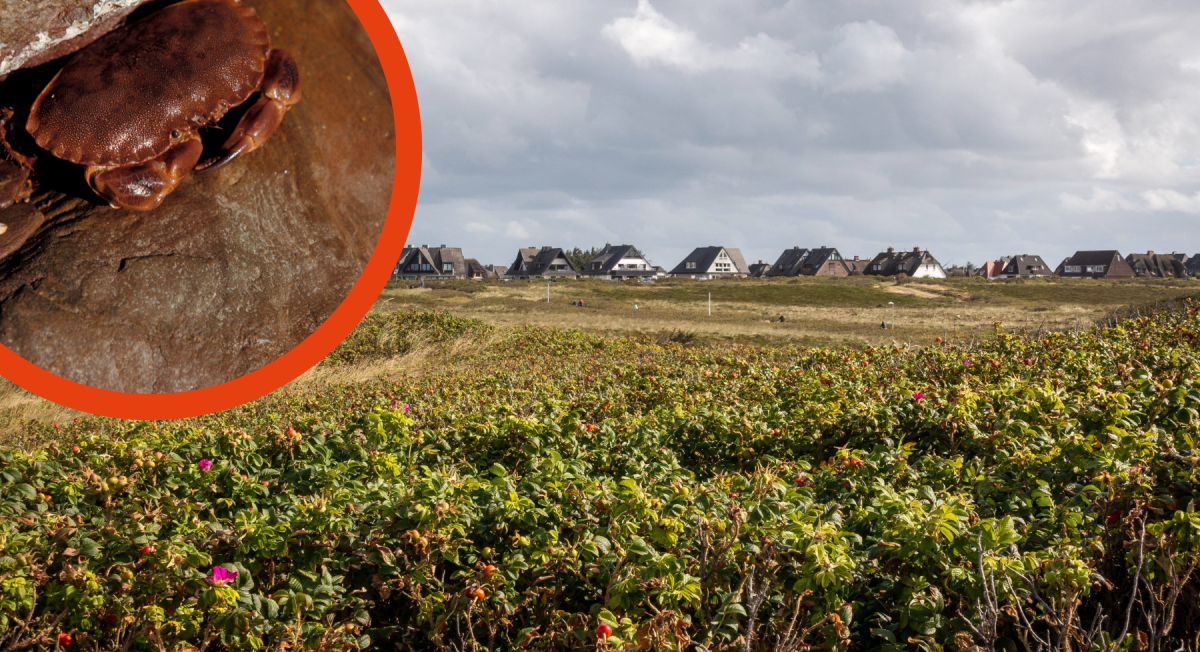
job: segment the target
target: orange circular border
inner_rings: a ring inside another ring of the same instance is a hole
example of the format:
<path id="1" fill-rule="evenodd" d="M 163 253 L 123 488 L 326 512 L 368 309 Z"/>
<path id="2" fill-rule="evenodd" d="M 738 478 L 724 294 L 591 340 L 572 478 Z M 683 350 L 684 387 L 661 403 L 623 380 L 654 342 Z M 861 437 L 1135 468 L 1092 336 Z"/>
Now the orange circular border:
<path id="1" fill-rule="evenodd" d="M 378 0 L 346 0 L 366 31 L 382 64 L 392 102 L 397 146 L 395 176 L 387 217 L 379 240 L 366 267 L 345 300 L 317 330 L 289 352 L 264 367 L 236 379 L 212 387 L 170 394 L 137 394 L 98 389 L 59 377 L 25 360 L 0 344 L 0 373 L 19 386 L 46 399 L 82 411 L 110 417 L 151 420 L 185 418 L 232 408 L 260 397 L 288 383 L 323 359 L 352 331 L 371 308 L 389 278 L 400 255 L 412 221 L 418 195 L 422 160 L 420 117 L 414 83 L 403 49 L 388 17 Z"/>

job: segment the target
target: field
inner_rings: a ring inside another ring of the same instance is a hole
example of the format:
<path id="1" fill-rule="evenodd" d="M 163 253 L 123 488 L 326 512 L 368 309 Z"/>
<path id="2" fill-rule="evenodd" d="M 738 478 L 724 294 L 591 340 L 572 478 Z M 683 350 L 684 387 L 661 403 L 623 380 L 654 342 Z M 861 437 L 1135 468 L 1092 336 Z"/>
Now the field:
<path id="1" fill-rule="evenodd" d="M 444 313 L 405 311 L 373 313 L 327 361 L 287 389 L 233 411 L 183 421 L 150 423 L 93 419 L 23 423 L 0 458 L 0 650 L 75 648 L 90 650 L 389 650 L 610 649 L 950 651 L 1200 651 L 1200 515 L 1194 511 L 1200 488 L 1200 309 L 1182 300 L 1105 327 L 1024 336 L 999 328 L 974 334 L 974 343 L 828 348 L 710 344 L 702 346 L 530 326 L 497 326 Z"/>
<path id="2" fill-rule="evenodd" d="M 1009 329 L 1058 330 L 1085 328 L 1114 309 L 1133 304 L 1144 305 L 1200 290 L 1200 285 L 1191 280 L 1102 281 L 1063 279 L 987 281 L 982 279 L 895 280 L 870 277 L 843 278 L 735 279 L 704 281 L 666 279 L 653 283 L 572 280 L 551 282 L 548 304 L 546 282 L 515 281 L 482 283 L 474 281 L 429 282 L 424 289 L 414 282 L 392 283 L 377 303 L 379 311 L 407 308 L 436 309 L 498 325 L 537 325 L 622 335 L 638 334 L 665 337 L 682 332 L 697 341 L 838 346 L 899 342 L 926 345 L 939 336 L 954 342 L 967 342 L 991 331 L 995 321 Z M 881 322 L 894 323 L 894 330 L 881 329 Z M 583 300 L 584 308 L 571 306 L 575 300 Z M 712 316 L 708 314 L 709 293 L 712 298 Z"/>

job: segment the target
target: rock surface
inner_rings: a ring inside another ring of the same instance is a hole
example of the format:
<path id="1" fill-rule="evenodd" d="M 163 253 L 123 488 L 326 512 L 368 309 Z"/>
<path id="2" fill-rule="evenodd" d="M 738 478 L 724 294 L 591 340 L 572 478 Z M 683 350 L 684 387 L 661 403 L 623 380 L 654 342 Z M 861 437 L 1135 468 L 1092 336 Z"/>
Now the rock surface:
<path id="1" fill-rule="evenodd" d="M 67 55 L 83 47 L 121 23 L 129 13 L 149 0 L 0 0 L 0 74 L 0 78 L 19 68 L 30 67 Z"/>
<path id="2" fill-rule="evenodd" d="M 341 0 L 248 0 L 269 26 L 273 46 L 288 50 L 301 68 L 303 99 L 286 115 L 278 131 L 262 147 L 214 174 L 189 177 L 158 209 L 142 214 L 103 206 L 82 182 L 82 168 L 39 159 L 39 188 L 30 200 L 0 212 L 0 221 L 9 227 L 0 237 L 0 342 L 34 364 L 61 376 L 94 387 L 136 393 L 177 392 L 214 385 L 249 373 L 287 352 L 314 331 L 343 300 L 365 266 L 378 239 L 390 200 L 395 164 L 394 120 L 383 72 L 369 40 L 351 9 Z M 0 97 L 32 99 L 60 62 L 10 76 L 0 87 Z M 230 125 L 225 123 L 204 138 L 219 147 Z"/>

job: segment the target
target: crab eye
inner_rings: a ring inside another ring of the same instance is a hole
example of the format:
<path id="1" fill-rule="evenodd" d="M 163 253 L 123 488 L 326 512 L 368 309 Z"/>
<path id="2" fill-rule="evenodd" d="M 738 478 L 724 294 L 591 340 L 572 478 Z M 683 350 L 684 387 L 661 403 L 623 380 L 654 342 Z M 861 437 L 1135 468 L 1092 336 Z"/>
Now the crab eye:
<path id="1" fill-rule="evenodd" d="M 171 137 L 174 139 L 177 139 L 181 137 L 181 133 L 177 130 L 173 130 L 171 133 Z"/>

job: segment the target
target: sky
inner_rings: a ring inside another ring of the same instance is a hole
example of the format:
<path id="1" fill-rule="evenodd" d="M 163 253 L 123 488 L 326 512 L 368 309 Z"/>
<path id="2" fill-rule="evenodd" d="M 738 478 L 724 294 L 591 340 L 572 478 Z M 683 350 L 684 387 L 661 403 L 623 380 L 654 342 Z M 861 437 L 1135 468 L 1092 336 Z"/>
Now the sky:
<path id="1" fill-rule="evenodd" d="M 411 65 L 421 111 L 424 149 L 421 191 L 408 243 L 456 246 L 481 262 L 508 265 L 522 246 L 588 247 L 633 243 L 654 263 L 671 268 L 696 246 L 739 247 L 747 261 L 774 261 L 785 248 L 832 246 L 845 255 L 870 257 L 884 249 L 922 247 L 947 266 L 1025 253 L 1041 255 L 1052 266 L 1079 249 L 1200 253 L 1200 38 L 1200 5 L 1192 0 L 904 0 L 382 0 Z"/>

